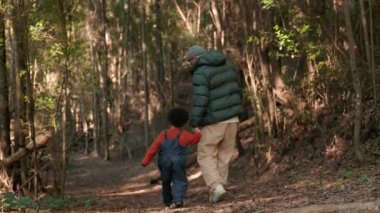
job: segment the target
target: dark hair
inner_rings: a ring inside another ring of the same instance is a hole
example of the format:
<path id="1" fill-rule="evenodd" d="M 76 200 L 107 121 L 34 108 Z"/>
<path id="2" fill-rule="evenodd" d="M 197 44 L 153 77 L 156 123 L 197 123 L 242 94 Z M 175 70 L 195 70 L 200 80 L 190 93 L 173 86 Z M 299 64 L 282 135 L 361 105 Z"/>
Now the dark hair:
<path id="1" fill-rule="evenodd" d="M 187 123 L 189 119 L 189 115 L 187 111 L 185 109 L 177 107 L 170 110 L 167 117 L 170 124 L 176 127 L 181 127 Z"/>

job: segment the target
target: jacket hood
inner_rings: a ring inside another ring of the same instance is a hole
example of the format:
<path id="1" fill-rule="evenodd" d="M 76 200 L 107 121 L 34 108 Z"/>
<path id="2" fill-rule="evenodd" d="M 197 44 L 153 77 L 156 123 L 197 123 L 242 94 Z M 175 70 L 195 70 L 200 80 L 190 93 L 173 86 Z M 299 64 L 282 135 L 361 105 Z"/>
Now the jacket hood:
<path id="1" fill-rule="evenodd" d="M 211 50 L 207 52 L 200 55 L 198 60 L 193 67 L 191 71 L 191 74 L 194 74 L 193 73 L 197 68 L 198 67 L 205 65 L 210 66 L 219 66 L 225 64 L 225 63 L 227 59 L 225 55 L 220 51 L 216 50 Z"/>

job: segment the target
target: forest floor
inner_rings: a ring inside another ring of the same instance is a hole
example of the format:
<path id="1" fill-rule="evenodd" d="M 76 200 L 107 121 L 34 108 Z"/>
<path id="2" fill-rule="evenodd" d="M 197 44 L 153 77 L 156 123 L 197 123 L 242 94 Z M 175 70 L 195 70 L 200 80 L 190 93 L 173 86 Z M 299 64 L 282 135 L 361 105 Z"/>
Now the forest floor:
<path id="1" fill-rule="evenodd" d="M 198 166 L 194 165 L 187 170 L 190 183 L 184 208 L 178 209 L 164 208 L 161 202 L 161 184 L 150 184 L 150 180 L 158 175 L 155 162 L 146 167 L 141 167 L 137 161 L 119 160 L 104 161 L 100 159 L 95 159 L 89 156 L 76 154 L 71 160 L 71 164 L 67 176 L 68 181 L 67 188 L 68 196 L 77 199 L 91 197 L 94 202 L 89 205 L 76 206 L 63 210 L 63 212 L 378 212 L 380 208 L 380 158 L 371 163 L 360 167 L 352 160 L 336 162 L 332 160 L 306 161 L 299 163 L 291 163 L 290 157 L 285 163 L 273 165 L 265 173 L 258 177 L 254 173 L 250 168 L 251 162 L 247 156 L 236 158 L 231 166 L 230 175 L 230 184 L 226 187 L 230 195 L 224 200 L 216 204 L 209 203 L 209 192 L 201 176 Z"/>

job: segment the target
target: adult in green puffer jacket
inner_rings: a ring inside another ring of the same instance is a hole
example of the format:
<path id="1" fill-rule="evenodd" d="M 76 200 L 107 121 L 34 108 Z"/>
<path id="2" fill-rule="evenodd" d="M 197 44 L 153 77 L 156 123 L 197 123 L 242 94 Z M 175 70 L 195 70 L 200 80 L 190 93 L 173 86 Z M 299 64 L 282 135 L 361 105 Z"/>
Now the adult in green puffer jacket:
<path id="1" fill-rule="evenodd" d="M 242 110 L 241 101 L 242 103 L 240 77 L 233 65 L 222 52 L 215 50 L 208 51 L 202 47 L 197 45 L 191 47 L 188 52 L 186 58 L 192 64 L 193 68 L 191 72 L 193 81 L 193 102 L 190 123 L 193 127 L 199 127 L 201 130 L 202 137 L 198 145 L 198 155 L 197 157 L 204 180 L 211 190 L 210 195 L 210 202 L 216 202 L 221 201 L 226 194 L 224 186 L 227 182 L 229 166 L 234 150 L 239 119 L 238 115 Z"/>

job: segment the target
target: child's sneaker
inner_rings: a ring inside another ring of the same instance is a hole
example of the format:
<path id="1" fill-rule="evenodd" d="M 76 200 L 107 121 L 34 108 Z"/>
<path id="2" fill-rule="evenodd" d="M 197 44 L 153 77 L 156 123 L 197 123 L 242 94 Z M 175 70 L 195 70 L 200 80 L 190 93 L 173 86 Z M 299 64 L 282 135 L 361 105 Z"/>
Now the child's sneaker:
<path id="1" fill-rule="evenodd" d="M 227 193 L 222 184 L 217 184 L 212 190 L 210 196 L 210 202 L 215 203 L 221 201 L 225 197 Z"/>
<path id="2" fill-rule="evenodd" d="M 175 202 L 175 208 L 182 208 L 184 204 L 182 203 L 184 202 L 179 201 L 177 202 Z"/>

